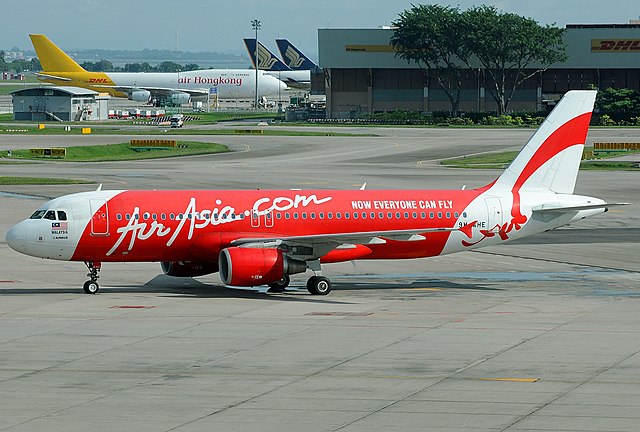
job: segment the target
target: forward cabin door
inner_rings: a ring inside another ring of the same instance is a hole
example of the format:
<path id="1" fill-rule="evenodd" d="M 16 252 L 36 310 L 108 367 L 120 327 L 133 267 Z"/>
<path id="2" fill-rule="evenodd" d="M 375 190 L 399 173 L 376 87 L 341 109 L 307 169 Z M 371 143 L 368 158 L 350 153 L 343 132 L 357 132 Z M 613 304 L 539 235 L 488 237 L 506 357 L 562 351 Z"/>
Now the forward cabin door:
<path id="1" fill-rule="evenodd" d="M 105 200 L 95 199 L 90 199 L 90 207 L 92 216 L 91 219 L 91 235 L 100 236 L 109 236 L 109 223 L 107 202 Z"/>

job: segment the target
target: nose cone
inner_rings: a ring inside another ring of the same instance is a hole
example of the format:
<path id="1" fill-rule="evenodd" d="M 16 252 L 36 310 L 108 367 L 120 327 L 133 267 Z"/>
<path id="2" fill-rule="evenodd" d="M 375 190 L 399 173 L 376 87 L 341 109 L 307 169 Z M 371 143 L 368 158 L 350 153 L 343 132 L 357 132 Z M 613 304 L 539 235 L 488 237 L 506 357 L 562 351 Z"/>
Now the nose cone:
<path id="1" fill-rule="evenodd" d="M 278 80 L 279 81 L 278 84 L 280 92 L 285 90 L 289 88 L 288 87 L 286 83 L 282 81 Z"/>
<path id="2" fill-rule="evenodd" d="M 6 235 L 6 243 L 14 250 L 18 252 L 26 254 L 26 229 L 23 223 L 18 223 L 9 229 Z"/>

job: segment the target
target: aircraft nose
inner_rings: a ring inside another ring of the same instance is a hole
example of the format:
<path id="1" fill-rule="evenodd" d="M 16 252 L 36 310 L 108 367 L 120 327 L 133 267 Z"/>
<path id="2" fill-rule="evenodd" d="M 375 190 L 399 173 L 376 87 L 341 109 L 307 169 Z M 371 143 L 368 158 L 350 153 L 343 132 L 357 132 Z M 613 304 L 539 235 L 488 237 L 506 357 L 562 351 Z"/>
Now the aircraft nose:
<path id="1" fill-rule="evenodd" d="M 279 89 L 281 91 L 286 90 L 288 87 L 286 83 L 282 81 L 279 81 L 279 85 L 278 83 Z"/>
<path id="2" fill-rule="evenodd" d="M 14 250 L 21 253 L 26 253 L 26 229 L 23 223 L 18 223 L 9 229 L 6 235 L 6 243 Z"/>

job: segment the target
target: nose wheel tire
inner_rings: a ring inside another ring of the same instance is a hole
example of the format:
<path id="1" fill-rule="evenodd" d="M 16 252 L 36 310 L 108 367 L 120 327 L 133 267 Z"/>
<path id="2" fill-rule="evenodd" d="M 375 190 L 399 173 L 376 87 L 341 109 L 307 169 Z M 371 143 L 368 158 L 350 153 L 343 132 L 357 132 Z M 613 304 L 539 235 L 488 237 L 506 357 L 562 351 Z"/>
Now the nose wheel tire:
<path id="1" fill-rule="evenodd" d="M 97 293 L 99 289 L 99 285 L 98 283 L 94 281 L 89 280 L 84 283 L 83 288 L 84 292 L 88 294 L 95 294 Z"/>
<path id="2" fill-rule="evenodd" d="M 290 283 L 290 276 L 288 275 L 284 275 L 283 278 L 277 281 L 268 284 L 269 289 L 268 290 L 269 293 L 282 293 Z"/>
<path id="3" fill-rule="evenodd" d="M 321 276 L 313 276 L 307 280 L 307 290 L 313 295 L 328 295 L 331 291 L 332 285 L 329 279 L 325 277 Z"/>

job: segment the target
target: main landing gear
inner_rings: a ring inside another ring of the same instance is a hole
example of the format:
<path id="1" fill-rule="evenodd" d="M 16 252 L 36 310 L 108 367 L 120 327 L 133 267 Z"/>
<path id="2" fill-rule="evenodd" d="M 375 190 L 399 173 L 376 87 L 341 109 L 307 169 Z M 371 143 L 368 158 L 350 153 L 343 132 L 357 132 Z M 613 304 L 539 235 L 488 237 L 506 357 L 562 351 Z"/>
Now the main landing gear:
<path id="1" fill-rule="evenodd" d="M 91 279 L 84 283 L 83 288 L 84 292 L 88 294 L 96 294 L 99 289 L 99 284 L 96 282 L 99 277 L 99 272 L 101 268 L 101 262 L 93 262 L 85 261 L 85 264 L 89 270 L 89 273 L 86 275 Z"/>
<path id="2" fill-rule="evenodd" d="M 308 268 L 313 271 L 314 275 L 308 279 L 306 286 L 308 291 L 313 295 L 327 295 L 331 292 L 332 286 L 331 282 L 328 278 L 321 275 L 321 266 L 319 258 L 318 260 L 308 261 L 307 264 Z"/>
<path id="3" fill-rule="evenodd" d="M 327 295 L 331 292 L 332 286 L 331 281 L 326 277 L 321 276 L 320 260 L 307 261 L 307 268 L 313 271 L 314 275 L 309 278 L 306 285 L 308 291 L 313 295 Z M 269 288 L 267 292 L 272 293 L 282 293 L 290 283 L 290 275 L 285 275 L 279 280 L 268 284 Z"/>

